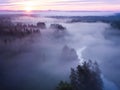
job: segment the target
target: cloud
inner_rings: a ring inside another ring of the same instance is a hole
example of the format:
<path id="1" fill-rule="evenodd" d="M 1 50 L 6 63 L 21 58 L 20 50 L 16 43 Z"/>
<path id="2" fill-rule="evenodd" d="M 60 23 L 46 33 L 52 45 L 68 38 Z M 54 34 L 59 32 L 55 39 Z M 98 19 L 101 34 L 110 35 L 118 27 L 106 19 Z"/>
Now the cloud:
<path id="1" fill-rule="evenodd" d="M 66 10 L 70 9 L 67 7 L 71 7 L 69 8 L 73 10 L 79 9 L 77 10 L 83 10 L 85 7 L 85 10 L 89 9 L 90 7 L 92 11 L 93 10 L 99 7 L 99 9 L 104 10 L 106 7 L 106 10 L 109 10 L 110 8 L 110 11 L 112 6 L 112 10 L 117 10 L 115 9 L 119 10 L 120 7 L 117 7 L 120 5 L 120 1 L 118 0 L 112 1 L 114 0 L 48 0 L 50 1 L 46 0 L 42 1 L 44 0 L 3 0 L 5 1 L 0 1 L 0 5 L 2 9 L 4 7 L 9 9 L 10 8 L 6 6 L 11 6 L 15 8 L 15 7 L 19 9 L 25 9 L 23 8 L 19 8 L 22 6 L 20 5 L 25 6 L 26 6 L 27 2 L 31 2 L 35 4 L 33 5 L 37 8 L 34 8 L 38 10 L 43 9 L 47 9 L 47 10 L 49 9 L 56 10 L 54 9 L 59 10 Z M 102 8 L 103 6 L 104 8 L 104 9 Z M 87 7 L 89 8 L 86 8 Z M 92 7 L 94 8 L 91 8 Z"/>

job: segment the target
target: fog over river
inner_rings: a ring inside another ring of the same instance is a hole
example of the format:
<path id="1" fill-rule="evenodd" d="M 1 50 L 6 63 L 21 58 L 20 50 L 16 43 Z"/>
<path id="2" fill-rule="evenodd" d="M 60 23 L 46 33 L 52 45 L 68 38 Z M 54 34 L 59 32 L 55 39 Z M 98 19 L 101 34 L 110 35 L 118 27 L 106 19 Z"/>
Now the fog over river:
<path id="1" fill-rule="evenodd" d="M 89 23 L 85 22 L 67 23 L 68 18 L 64 19 L 59 19 L 44 17 L 36 16 L 38 17 L 24 16 L 20 16 L 18 17 L 13 19 L 13 22 L 20 22 L 32 24 L 35 24 L 40 21 L 45 22 L 46 26 L 46 29 L 42 30 L 41 29 L 41 34 L 30 35 L 30 36 L 23 39 L 16 40 L 13 42 L 8 43 L 4 45 L 2 42 L 0 45 L 0 62 L 2 69 L 3 74 L 2 78 L 4 81 L 3 85 L 7 85 L 7 88 L 11 88 L 14 90 L 54 90 L 55 86 L 62 80 L 68 80 L 69 78 L 70 73 L 70 69 L 76 67 L 83 60 L 87 60 L 91 59 L 93 61 L 97 61 L 99 65 L 102 72 L 102 75 L 105 87 L 105 90 L 119 90 L 120 84 L 120 69 L 119 71 L 120 65 L 120 31 L 118 30 L 113 29 L 109 24 L 100 22 Z M 60 35 L 55 35 L 58 33 L 54 30 L 50 28 L 49 28 L 51 23 L 52 24 L 60 24 L 66 28 L 66 32 Z"/>

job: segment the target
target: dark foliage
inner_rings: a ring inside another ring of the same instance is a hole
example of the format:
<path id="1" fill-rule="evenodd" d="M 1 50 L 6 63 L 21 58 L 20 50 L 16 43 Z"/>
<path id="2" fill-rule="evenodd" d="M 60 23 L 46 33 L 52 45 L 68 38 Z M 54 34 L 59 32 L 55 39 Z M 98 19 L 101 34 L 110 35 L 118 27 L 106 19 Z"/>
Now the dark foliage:
<path id="1" fill-rule="evenodd" d="M 36 25 L 31 24 L 30 26 L 30 24 L 18 23 L 14 23 L 8 18 L 4 18 L 0 17 L 0 41 L 1 41 L 6 44 L 7 43 L 8 43 L 17 39 L 21 39 L 25 37 L 29 36 L 33 34 L 41 34 L 40 30 L 41 28 Z"/>
<path id="2" fill-rule="evenodd" d="M 65 30 L 66 28 L 59 24 L 52 24 L 51 23 L 50 28 L 54 29 Z"/>
<path id="3" fill-rule="evenodd" d="M 72 87 L 69 83 L 61 81 L 56 89 L 59 90 L 72 90 Z"/>
<path id="4" fill-rule="evenodd" d="M 116 29 L 120 29 L 120 21 L 115 21 L 111 23 L 111 26 Z"/>
<path id="5" fill-rule="evenodd" d="M 78 67 L 77 67 L 75 71 L 75 69 L 71 69 L 70 82 L 70 84 L 67 83 L 69 86 L 70 87 L 72 87 L 72 89 L 69 90 L 73 90 L 102 90 L 103 88 L 103 84 L 100 74 L 101 76 L 100 71 L 98 65 L 95 61 L 95 63 L 93 63 L 90 61 L 84 61 L 82 65 L 78 65 Z M 64 90 L 63 88 L 66 83 L 63 83 L 62 86 L 60 83 L 58 87 L 60 88 L 56 90 Z M 65 90 L 68 90 L 70 89 L 67 88 L 67 86 Z"/>
<path id="6" fill-rule="evenodd" d="M 46 24 L 43 22 L 38 22 L 37 24 L 37 28 L 38 27 L 42 29 L 45 29 L 46 28 Z"/>
<path id="7" fill-rule="evenodd" d="M 71 72 L 70 78 L 71 80 L 71 84 L 74 90 L 102 90 L 102 82 L 100 74 L 100 71 L 98 67 L 97 63 L 92 63 L 90 60 L 89 62 L 85 62 L 81 65 L 78 65 L 77 69 L 76 70 L 72 69 Z"/>

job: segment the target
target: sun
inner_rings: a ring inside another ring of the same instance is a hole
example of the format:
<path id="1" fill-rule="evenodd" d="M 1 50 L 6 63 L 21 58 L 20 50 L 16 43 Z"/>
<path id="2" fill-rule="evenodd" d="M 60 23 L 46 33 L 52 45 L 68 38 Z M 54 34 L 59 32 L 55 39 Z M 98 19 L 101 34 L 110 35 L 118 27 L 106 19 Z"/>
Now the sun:
<path id="1" fill-rule="evenodd" d="M 32 2 L 25 2 L 24 5 L 26 7 L 23 9 L 27 12 L 31 12 L 34 8 L 34 3 Z"/>
<path id="2" fill-rule="evenodd" d="M 30 7 L 26 7 L 25 10 L 27 12 L 31 12 L 33 9 Z"/>

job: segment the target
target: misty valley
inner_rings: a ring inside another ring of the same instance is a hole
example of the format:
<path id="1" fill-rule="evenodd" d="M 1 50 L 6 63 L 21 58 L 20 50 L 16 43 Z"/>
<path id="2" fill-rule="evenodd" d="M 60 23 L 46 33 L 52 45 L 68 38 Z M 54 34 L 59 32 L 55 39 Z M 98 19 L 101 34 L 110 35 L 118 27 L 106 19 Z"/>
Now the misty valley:
<path id="1" fill-rule="evenodd" d="M 104 13 L 92 12 L 63 12 L 47 11 L 45 12 L 39 12 L 31 14 L 9 14 L 11 13 L 0 14 L 0 90 L 120 90 L 120 80 L 119 78 L 120 74 L 120 39 L 119 41 L 120 35 L 120 13 L 112 13 L 108 12 Z"/>

